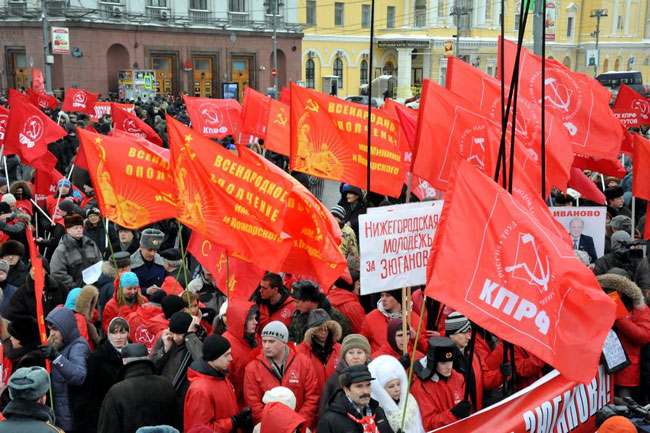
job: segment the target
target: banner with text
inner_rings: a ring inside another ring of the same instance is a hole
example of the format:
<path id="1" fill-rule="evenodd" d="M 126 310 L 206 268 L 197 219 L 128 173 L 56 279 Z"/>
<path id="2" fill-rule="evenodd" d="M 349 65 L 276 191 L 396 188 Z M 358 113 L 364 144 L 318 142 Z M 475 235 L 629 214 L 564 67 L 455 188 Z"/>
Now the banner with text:
<path id="1" fill-rule="evenodd" d="M 443 205 L 443 201 L 430 201 L 379 208 L 359 217 L 360 230 L 361 288 L 361 295 L 399 288 L 425 284 L 426 280 L 426 269 L 433 239 Z"/>

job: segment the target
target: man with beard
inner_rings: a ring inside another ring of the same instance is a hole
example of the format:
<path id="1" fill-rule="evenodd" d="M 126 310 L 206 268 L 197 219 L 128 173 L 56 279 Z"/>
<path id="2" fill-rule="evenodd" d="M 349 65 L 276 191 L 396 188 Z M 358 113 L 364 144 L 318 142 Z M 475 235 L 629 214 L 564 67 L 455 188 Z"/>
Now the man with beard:
<path id="1" fill-rule="evenodd" d="M 131 269 L 138 277 L 143 295 L 148 297 L 161 287 L 167 274 L 164 267 L 163 259 L 157 252 L 160 248 L 164 240 L 165 236 L 160 230 L 148 228 L 143 231 L 140 240 L 140 249 L 131 255 Z"/>
<path id="2" fill-rule="evenodd" d="M 83 234 L 84 227 L 84 222 L 82 217 L 78 215 L 64 217 L 64 224 L 66 229 L 66 233 L 62 238 L 55 251 L 52 257 L 51 267 L 51 273 L 54 278 L 65 286 L 69 290 L 76 287 L 82 287 L 84 284 L 82 276 L 82 271 L 100 261 L 102 256 L 100 250 L 94 242 Z"/>
<path id="3" fill-rule="evenodd" d="M 289 327 L 291 323 L 291 319 L 295 308 L 291 294 L 283 284 L 281 275 L 269 272 L 261 279 L 260 286 L 253 299 L 260 311 L 258 330 L 259 333 L 266 325 L 272 321 L 281 321 L 285 326 Z"/>
<path id="4" fill-rule="evenodd" d="M 371 385 L 372 377 L 366 365 L 355 365 L 345 368 L 339 377 L 342 389 L 332 399 L 325 413 L 318 423 L 317 433 L 354 432 L 394 433 L 386 418 L 384 411 L 375 400 L 371 398 Z"/>

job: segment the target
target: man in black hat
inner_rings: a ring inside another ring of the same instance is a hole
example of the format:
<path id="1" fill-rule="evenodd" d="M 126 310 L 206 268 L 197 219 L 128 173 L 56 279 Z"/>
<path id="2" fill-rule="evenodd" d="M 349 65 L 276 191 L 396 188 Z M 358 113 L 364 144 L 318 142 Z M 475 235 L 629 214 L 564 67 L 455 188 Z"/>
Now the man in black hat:
<path id="1" fill-rule="evenodd" d="M 459 352 L 454 342 L 449 337 L 434 337 L 429 340 L 429 346 L 426 357 L 416 362 L 414 370 L 418 380 L 414 381 L 411 391 L 419 405 L 422 417 L 422 423 L 426 431 L 433 430 L 469 416 L 471 409 L 471 402 L 464 400 L 465 384 L 465 378 L 453 369 L 453 362 Z"/>
<path id="2" fill-rule="evenodd" d="M 371 383 L 372 377 L 366 365 L 354 365 L 344 369 L 339 376 L 339 381 L 342 389 L 337 392 L 331 400 L 324 415 L 320 419 L 317 429 L 318 433 L 353 432 L 367 432 L 392 433 L 393 431 L 388 422 L 384 411 L 375 400 L 371 398 Z"/>
<path id="3" fill-rule="evenodd" d="M 335 321 L 342 327 L 342 338 L 352 333 L 350 322 L 342 313 L 332 306 L 327 297 L 320 291 L 320 287 L 312 281 L 306 280 L 300 280 L 292 285 L 292 296 L 294 300 L 295 310 L 292 315 L 292 319 L 289 328 L 289 340 L 299 345 L 304 339 L 305 332 L 308 328 L 308 316 L 311 311 L 318 308 L 322 309 Z"/>
<path id="4" fill-rule="evenodd" d="M 182 431 L 182 424 L 178 418 L 178 412 L 176 406 L 176 394 L 174 388 L 167 379 L 155 375 L 153 363 L 147 358 L 147 348 L 142 344 L 128 344 L 122 349 L 121 354 L 124 365 L 117 374 L 117 383 L 110 388 L 103 402 L 98 419 L 98 433 L 131 433 L 144 426 L 161 425 L 170 425 Z"/>
<path id="5" fill-rule="evenodd" d="M 7 261 L 10 267 L 8 273 L 6 281 L 7 283 L 17 287 L 21 287 L 25 284 L 25 280 L 28 269 L 22 259 L 25 252 L 25 248 L 23 244 L 14 240 L 8 240 L 1 244 L 0 245 L 0 259 Z"/>
<path id="6" fill-rule="evenodd" d="M 162 258 L 157 252 L 160 248 L 164 240 L 165 236 L 160 230 L 150 228 L 144 230 L 141 235 L 139 250 L 132 254 L 131 259 L 131 269 L 138 277 L 142 291 L 142 294 L 148 297 L 161 287 L 167 274 L 164 267 L 164 263 Z"/>
<path id="7" fill-rule="evenodd" d="M 623 188 L 619 186 L 613 186 L 615 187 L 605 188 L 604 194 L 606 198 L 607 206 L 607 213 L 610 219 L 610 220 L 615 217 L 619 215 L 623 215 L 631 217 L 631 211 L 624 206 L 624 197 L 623 199 L 624 192 Z"/>

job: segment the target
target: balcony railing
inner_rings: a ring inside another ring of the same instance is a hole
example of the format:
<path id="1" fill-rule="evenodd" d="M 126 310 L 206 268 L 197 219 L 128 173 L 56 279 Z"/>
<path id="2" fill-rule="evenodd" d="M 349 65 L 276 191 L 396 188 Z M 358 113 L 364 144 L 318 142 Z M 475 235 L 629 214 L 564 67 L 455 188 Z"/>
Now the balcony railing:
<path id="1" fill-rule="evenodd" d="M 208 11 L 204 10 L 199 10 L 189 9 L 189 16 L 192 22 L 196 23 L 207 24 L 213 21 L 212 13 Z"/>
<path id="2" fill-rule="evenodd" d="M 246 12 L 232 12 L 228 11 L 228 18 L 229 24 L 236 26 L 240 26 L 245 27 L 250 24 L 249 14 Z"/>

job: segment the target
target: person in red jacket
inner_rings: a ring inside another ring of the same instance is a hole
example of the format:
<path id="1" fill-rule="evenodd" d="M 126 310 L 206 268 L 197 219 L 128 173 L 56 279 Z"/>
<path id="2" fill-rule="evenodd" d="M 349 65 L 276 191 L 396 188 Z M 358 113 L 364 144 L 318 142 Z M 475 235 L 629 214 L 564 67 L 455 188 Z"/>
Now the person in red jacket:
<path id="1" fill-rule="evenodd" d="M 377 308 L 366 315 L 363 322 L 361 332 L 370 342 L 372 353 L 377 352 L 387 341 L 387 326 L 390 319 L 402 317 L 402 302 L 401 289 L 391 291 L 381 292 L 381 298 L 377 303 Z M 424 352 L 427 347 L 427 338 L 426 333 L 422 332 L 417 345 L 418 349 Z M 410 328 L 414 330 L 418 328 L 419 316 L 412 311 L 410 315 Z M 411 334 L 411 338 L 415 338 L 415 330 Z"/>
<path id="2" fill-rule="evenodd" d="M 650 310 L 644 302 L 642 291 L 636 284 L 624 276 L 613 273 L 607 273 L 597 277 L 599 283 L 606 293 L 618 292 L 619 297 L 628 312 L 626 316 L 615 321 L 613 328 L 617 335 L 630 361 L 629 365 L 614 375 L 615 395 L 619 397 L 631 396 L 633 392 L 640 384 L 640 376 L 641 348 L 650 342 Z"/>
<path id="3" fill-rule="evenodd" d="M 169 326 L 169 322 L 165 317 L 162 309 L 159 304 L 149 302 L 140 306 L 140 307 L 125 317 L 129 324 L 130 328 L 130 337 L 133 342 L 143 344 L 147 347 L 148 353 L 151 353 L 156 342 L 163 332 Z"/>
<path id="4" fill-rule="evenodd" d="M 389 321 L 387 327 L 387 340 L 378 351 L 373 353 L 373 358 L 383 355 L 388 355 L 397 359 L 403 367 L 407 370 L 410 368 L 410 358 L 413 353 L 413 342 L 409 339 L 408 348 L 408 353 L 404 354 L 403 351 L 403 339 L 402 318 L 394 318 Z M 417 349 L 415 357 L 416 361 L 425 356 L 425 355 Z M 407 332 L 411 334 L 410 327 Z"/>
<path id="5" fill-rule="evenodd" d="M 289 291 L 283 284 L 281 275 L 268 272 L 262 279 L 258 290 L 254 296 L 254 301 L 258 306 L 260 312 L 258 328 L 258 334 L 270 321 L 279 321 L 285 324 L 289 328 L 295 307 L 293 300 Z"/>
<path id="6" fill-rule="evenodd" d="M 336 321 L 332 320 L 326 311 L 322 309 L 316 309 L 309 312 L 307 322 L 308 328 L 305 334 L 303 342 L 297 348 L 297 352 L 303 354 L 310 359 L 314 368 L 318 385 L 318 395 L 320 395 L 327 379 L 334 372 L 339 359 L 341 346 L 339 342 L 342 335 L 342 330 L 340 325 Z"/>
<path id="7" fill-rule="evenodd" d="M 433 337 L 429 342 L 429 346 L 426 357 L 421 359 L 415 364 L 414 368 L 417 379 L 411 387 L 411 392 L 420 406 L 422 421 L 425 431 L 432 430 L 438 428 L 467 417 L 471 411 L 471 402 L 464 400 L 465 381 L 462 375 L 453 370 L 453 361 L 458 351 L 452 340 L 447 337 Z"/>
<path id="8" fill-rule="evenodd" d="M 239 411 L 234 389 L 232 384 L 226 375 L 228 367 L 232 360 L 230 343 L 220 335 L 212 335 L 203 342 L 202 356 L 191 364 L 188 371 L 188 377 L 190 384 L 184 402 L 184 430 L 187 431 L 195 425 L 207 425 L 213 431 L 219 433 L 229 433 L 250 426 L 252 419 L 250 407 Z"/>
<path id="9" fill-rule="evenodd" d="M 244 378 L 246 366 L 253 358 L 253 350 L 259 346 L 257 339 L 258 309 L 254 303 L 240 299 L 232 299 L 228 302 L 227 317 L 227 330 L 223 335 L 230 343 L 232 350 L 232 354 L 233 360 L 230 365 L 229 370 L 229 377 L 233 384 L 236 392 L 237 399 L 242 407 L 244 403 Z"/>
<path id="10" fill-rule="evenodd" d="M 140 292 L 139 282 L 136 274 L 132 272 L 123 272 L 116 281 L 120 286 L 114 291 L 113 298 L 108 301 L 104 309 L 102 317 L 102 327 L 106 335 L 110 322 L 113 318 L 118 316 L 123 317 L 127 317 L 133 312 L 146 302 Z"/>
<path id="11" fill-rule="evenodd" d="M 262 399 L 265 392 L 270 389 L 280 385 L 288 388 L 293 392 L 296 398 L 296 411 L 305 418 L 308 426 L 313 424 L 317 413 L 319 396 L 317 388 L 317 381 L 312 364 L 304 355 L 297 353 L 293 344 L 288 343 L 288 329 L 282 322 L 272 321 L 262 331 L 262 351 L 246 367 L 244 386 L 246 404 L 251 407 L 255 423 L 261 422 L 264 405 Z"/>
<path id="12" fill-rule="evenodd" d="M 270 402 L 264 407 L 259 433 L 303 433 L 308 431 L 304 418 L 283 403 L 279 402 Z"/>
<path id="13" fill-rule="evenodd" d="M 366 313 L 359 300 L 358 291 L 355 293 L 355 286 L 340 278 L 335 281 L 334 285 L 327 295 L 333 307 L 340 311 L 343 315 L 349 319 L 351 325 L 352 333 L 360 333 Z M 359 273 L 353 272 L 357 277 Z"/>

